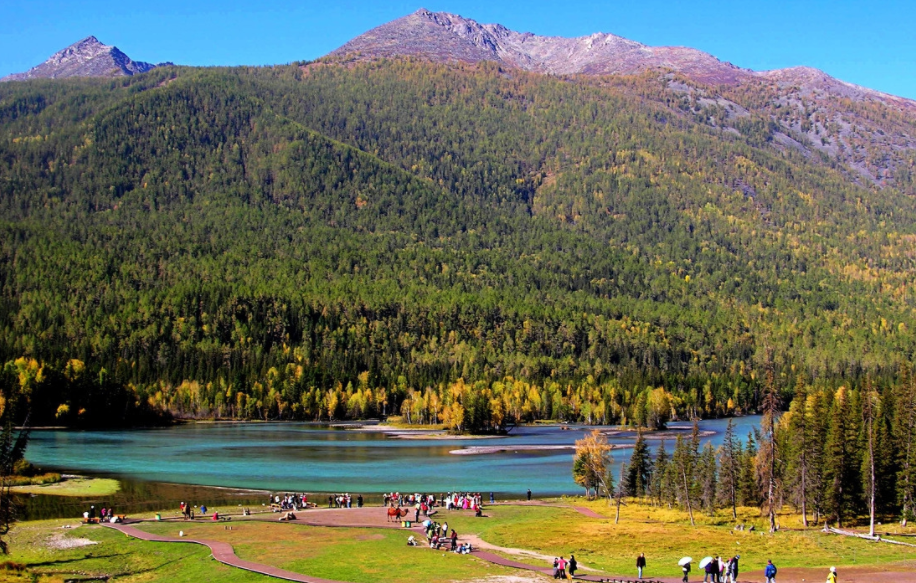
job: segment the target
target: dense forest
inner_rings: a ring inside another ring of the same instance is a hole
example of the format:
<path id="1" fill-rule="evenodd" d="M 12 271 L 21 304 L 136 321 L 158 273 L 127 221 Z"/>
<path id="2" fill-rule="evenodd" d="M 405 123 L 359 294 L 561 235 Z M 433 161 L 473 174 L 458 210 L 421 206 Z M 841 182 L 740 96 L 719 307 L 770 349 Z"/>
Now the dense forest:
<path id="1" fill-rule="evenodd" d="M 800 514 L 804 526 L 817 526 L 830 522 L 841 528 L 867 515 L 872 537 L 877 523 L 900 517 L 904 523 L 916 517 L 916 384 L 907 373 L 895 389 L 882 392 L 867 380 L 860 389 L 825 390 L 801 383 L 795 387 L 793 399 L 785 404 L 779 400 L 779 386 L 765 382 L 765 393 L 775 398 L 766 406 L 761 429 L 746 437 L 737 435 L 730 420 L 721 447 L 700 446 L 701 435 L 696 422 L 691 435 L 675 435 L 675 448 L 670 454 L 661 440 L 653 457 L 645 435 L 640 431 L 629 459 L 619 469 L 610 467 L 610 448 L 604 435 L 597 431 L 577 442 L 572 477 L 588 491 L 612 498 L 639 497 L 652 503 L 685 509 L 693 522 L 695 511 L 713 515 L 723 511 L 737 520 L 739 507 L 762 507 L 769 516 L 771 531 L 779 528 L 777 514 L 787 505 Z M 783 404 L 789 409 L 780 414 Z M 665 435 L 650 435 L 657 439 Z"/>
<path id="2" fill-rule="evenodd" d="M 860 389 L 868 376 L 883 393 L 899 385 L 900 370 L 913 359 L 916 298 L 909 293 L 916 259 L 916 209 L 912 182 L 903 171 L 893 187 L 861 186 L 835 162 L 772 146 L 772 121 L 751 115 L 727 130 L 710 123 L 716 108 L 667 93 L 657 73 L 625 78 L 558 78 L 501 69 L 495 64 L 439 65 L 407 59 L 356 64 L 325 61 L 266 68 L 161 68 L 126 79 L 33 81 L 0 84 L 0 363 L 0 384 L 31 387 L 36 424 L 147 423 L 167 418 L 338 419 L 402 415 L 411 423 L 443 422 L 457 430 L 492 431 L 512 422 L 550 419 L 659 426 L 672 417 L 717 416 L 759 409 L 762 369 L 770 365 L 785 399 L 801 381 L 823 390 Z M 759 98 L 746 88 L 735 99 Z"/>

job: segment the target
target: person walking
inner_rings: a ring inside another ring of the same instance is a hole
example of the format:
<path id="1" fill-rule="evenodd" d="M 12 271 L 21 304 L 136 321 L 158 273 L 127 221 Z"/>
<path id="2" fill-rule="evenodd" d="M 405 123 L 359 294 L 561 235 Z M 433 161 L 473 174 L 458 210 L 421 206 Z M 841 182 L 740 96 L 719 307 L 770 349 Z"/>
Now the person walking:
<path id="1" fill-rule="evenodd" d="M 766 583 L 775 583 L 777 572 L 777 567 L 769 559 L 765 571 Z"/>
<path id="2" fill-rule="evenodd" d="M 682 566 L 683 576 L 682 582 L 684 583 L 688 583 L 688 577 L 691 569 L 690 564 L 691 563 L 686 563 Z"/>
<path id="3" fill-rule="evenodd" d="M 490 492 L 489 496 L 490 502 L 490 504 L 494 504 L 495 502 L 494 492 Z"/>
<path id="4" fill-rule="evenodd" d="M 705 569 L 704 579 L 704 583 L 716 583 L 718 569 L 718 565 L 717 560 L 713 559 L 706 564 Z"/>
<path id="5" fill-rule="evenodd" d="M 532 497 L 532 493 L 530 489 L 528 489 L 527 492 L 527 500 L 530 501 L 531 501 Z"/>
<path id="6" fill-rule="evenodd" d="M 577 560 L 575 559 L 574 554 L 571 553 L 568 563 L 568 568 L 569 578 L 573 578 L 575 575 L 575 571 L 577 570 L 578 566 Z"/>
<path id="7" fill-rule="evenodd" d="M 832 566 L 828 574 L 827 579 L 827 583 L 838 583 L 838 577 L 836 567 Z"/>
<path id="8" fill-rule="evenodd" d="M 643 571 L 646 566 L 646 560 L 643 552 L 636 558 L 636 565 L 638 573 L 638 579 L 642 579 L 643 575 Z"/>

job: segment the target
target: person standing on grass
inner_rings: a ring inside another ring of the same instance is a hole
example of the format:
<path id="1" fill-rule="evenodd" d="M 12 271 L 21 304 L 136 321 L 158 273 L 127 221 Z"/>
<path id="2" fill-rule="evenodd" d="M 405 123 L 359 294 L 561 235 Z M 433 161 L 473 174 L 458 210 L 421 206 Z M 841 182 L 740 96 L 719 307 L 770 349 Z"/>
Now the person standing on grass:
<path id="1" fill-rule="evenodd" d="M 530 489 L 528 489 L 527 492 L 527 500 L 530 501 L 531 501 L 532 497 L 532 493 Z"/>
<path id="2" fill-rule="evenodd" d="M 577 570 L 578 566 L 577 560 L 575 559 L 574 554 L 571 553 L 568 563 L 568 568 L 569 578 L 573 578 L 575 575 L 575 571 Z"/>
<path id="3" fill-rule="evenodd" d="M 643 575 L 643 571 L 646 566 L 646 560 L 643 552 L 636 558 L 636 565 L 638 573 L 638 579 L 642 579 Z"/>
<path id="4" fill-rule="evenodd" d="M 777 572 L 777 567 L 769 559 L 765 571 L 766 583 L 775 583 Z"/>
<path id="5" fill-rule="evenodd" d="M 836 567 L 831 567 L 827 577 L 827 583 L 838 583 L 838 578 Z"/>

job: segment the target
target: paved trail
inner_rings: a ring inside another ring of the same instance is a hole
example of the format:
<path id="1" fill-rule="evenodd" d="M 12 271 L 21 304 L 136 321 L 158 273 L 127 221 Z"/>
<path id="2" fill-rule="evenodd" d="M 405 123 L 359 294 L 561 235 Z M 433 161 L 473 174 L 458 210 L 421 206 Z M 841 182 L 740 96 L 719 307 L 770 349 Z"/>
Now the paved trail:
<path id="1" fill-rule="evenodd" d="M 224 564 L 257 573 L 277 578 L 303 583 L 346 583 L 338 581 L 318 578 L 280 569 L 267 565 L 243 560 L 238 557 L 229 543 L 202 539 L 176 538 L 165 537 L 145 532 L 127 524 L 102 524 L 108 527 L 119 531 L 129 536 L 147 541 L 156 542 L 185 543 L 203 545 L 209 548 L 214 559 Z"/>

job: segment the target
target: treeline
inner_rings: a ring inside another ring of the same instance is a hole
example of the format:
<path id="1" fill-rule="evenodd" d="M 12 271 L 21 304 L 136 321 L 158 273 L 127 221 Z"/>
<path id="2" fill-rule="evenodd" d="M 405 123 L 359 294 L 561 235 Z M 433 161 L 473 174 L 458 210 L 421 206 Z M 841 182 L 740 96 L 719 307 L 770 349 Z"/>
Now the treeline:
<path id="1" fill-rule="evenodd" d="M 701 449 L 697 425 L 689 438 L 678 434 L 672 455 L 660 443 L 654 456 L 641 432 L 629 460 L 620 470 L 618 484 L 614 484 L 600 438 L 593 437 L 578 443 L 574 477 L 583 486 L 609 496 L 640 496 L 660 505 L 676 506 L 689 512 L 701 511 L 711 514 L 724 510 L 737 519 L 737 506 L 762 507 L 775 523 L 775 514 L 787 504 L 801 515 L 805 526 L 832 522 L 839 526 L 868 516 L 872 535 L 877 521 L 898 517 L 906 521 L 916 516 L 916 382 L 909 378 L 895 387 L 880 389 L 869 382 L 855 390 L 844 386 L 833 390 L 798 384 L 787 411 L 779 415 L 770 434 L 765 416 L 762 427 L 742 441 L 730 420 L 721 446 L 714 448 L 709 442 Z"/>
<path id="2" fill-rule="evenodd" d="M 861 385 L 866 376 L 892 386 L 916 350 L 916 300 L 907 289 L 914 273 L 916 209 L 910 192 L 858 187 L 836 168 L 768 147 L 765 119 L 750 119 L 745 137 L 711 127 L 658 93 L 658 80 L 645 76 L 604 84 L 501 71 L 496 65 L 446 66 L 410 61 L 383 61 L 345 66 L 326 62 L 297 67 L 210 69 L 163 68 L 126 79 L 11 83 L 0 85 L 0 362 L 34 361 L 48 373 L 45 421 L 76 423 L 81 415 L 122 420 L 159 412 L 175 416 L 256 419 L 343 419 L 395 414 L 426 422 L 438 419 L 463 430 L 492 430 L 510 422 L 544 419 L 643 424 L 651 394 L 665 393 L 670 417 L 717 416 L 760 409 L 764 347 L 772 348 L 775 373 L 790 397 L 797 378 L 816 379 L 826 388 Z M 66 378 L 67 366 L 84 363 L 79 382 Z"/>

